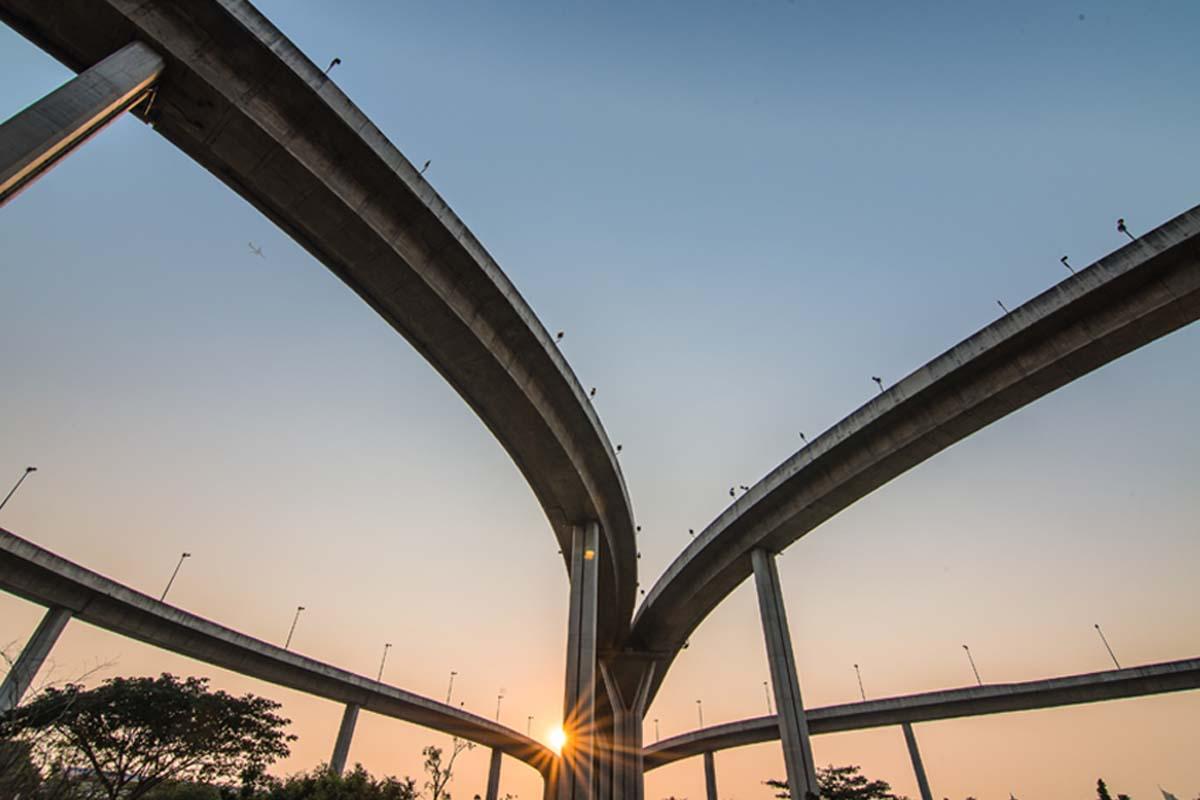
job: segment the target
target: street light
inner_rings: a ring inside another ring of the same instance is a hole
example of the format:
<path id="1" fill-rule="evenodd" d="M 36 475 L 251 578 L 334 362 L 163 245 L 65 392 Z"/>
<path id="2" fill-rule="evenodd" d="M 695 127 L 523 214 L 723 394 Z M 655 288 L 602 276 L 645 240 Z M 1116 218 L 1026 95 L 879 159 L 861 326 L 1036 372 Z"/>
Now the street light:
<path id="1" fill-rule="evenodd" d="M 164 601 L 166 596 L 181 568 L 183 561 L 192 555 L 188 552 L 183 552 L 160 598 L 160 602 Z"/>
<path id="2" fill-rule="evenodd" d="M 22 474 L 16 482 L 13 487 L 0 504 L 0 509 L 2 509 L 27 477 L 32 473 L 37 471 L 37 467 L 31 466 L 27 466 Z"/>
<path id="3" fill-rule="evenodd" d="M 699 699 L 696 700 L 699 720 L 699 725 L 702 730 L 704 727 L 702 708 L 702 701 Z"/>
<path id="4" fill-rule="evenodd" d="M 527 737 L 531 737 L 531 729 L 532 721 L 534 717 L 530 714 L 527 718 Z"/>
<path id="5" fill-rule="evenodd" d="M 771 699 L 768 682 L 767 681 L 763 681 L 764 694 L 766 699 L 767 707 L 769 716 L 773 713 Z"/>
<path id="6" fill-rule="evenodd" d="M 654 721 L 655 729 L 655 740 L 657 743 L 660 739 L 659 723 L 659 719 L 655 717 Z"/>
<path id="7" fill-rule="evenodd" d="M 1097 622 L 1094 626 L 1098 633 L 1116 667 L 1121 670 L 1120 665 L 1115 656 L 1099 624 Z"/>
<path id="8" fill-rule="evenodd" d="M 385 643 L 377 678 L 377 682 L 381 682 L 384 668 L 389 649 L 392 647 L 392 643 Z"/>
<path id="9" fill-rule="evenodd" d="M 853 665 L 856 673 L 860 690 L 860 695 L 863 701 L 866 701 L 865 691 L 863 687 L 859 666 L 857 663 Z"/>
<path id="10" fill-rule="evenodd" d="M 305 610 L 305 607 L 301 606 L 297 606 L 297 607 L 285 645 L 285 650 L 289 649 L 292 638 L 301 612 Z"/>
<path id="11" fill-rule="evenodd" d="M 968 657 L 969 661 L 978 683 L 981 687 L 983 685 L 968 645 L 964 644 L 962 646 Z"/>
<path id="12" fill-rule="evenodd" d="M 498 693 L 497 699 L 496 714 L 496 720 L 498 723 L 500 718 L 500 714 L 501 702 L 505 695 L 505 689 L 501 688 Z"/>
<path id="13" fill-rule="evenodd" d="M 450 671 L 449 683 L 446 700 L 446 704 L 449 705 L 451 701 L 452 691 L 454 681 L 454 677 L 457 675 L 457 671 Z"/>

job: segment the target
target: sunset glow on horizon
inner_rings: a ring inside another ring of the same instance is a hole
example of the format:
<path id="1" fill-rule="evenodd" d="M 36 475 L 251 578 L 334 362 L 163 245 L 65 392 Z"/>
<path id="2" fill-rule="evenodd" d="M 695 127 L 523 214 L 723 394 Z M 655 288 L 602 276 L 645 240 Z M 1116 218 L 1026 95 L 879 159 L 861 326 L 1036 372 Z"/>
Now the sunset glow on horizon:
<path id="1" fill-rule="evenodd" d="M 604 427 L 637 519 L 636 576 L 620 585 L 642 604 L 684 550 L 705 544 L 710 526 L 782 463 L 906 375 L 1071 274 L 1129 243 L 1115 219 L 1138 236 L 1200 202 L 1200 107 L 1185 90 L 1200 64 L 1200 5 L 1177 0 L 1139 11 L 1111 0 L 932 6 L 798 2 L 654 4 L 318 3 L 313 0 L 253 1 L 314 63 L 342 59 L 327 77 L 417 166 L 537 315 Z M 484 794 L 492 748 L 524 753 L 537 736 L 559 754 L 578 716 L 562 708 L 569 599 L 564 556 L 539 498 L 498 439 L 422 354 L 303 247 L 151 127 L 124 114 L 0 210 L 4 408 L 0 416 L 0 498 L 33 463 L 38 466 L 0 512 L 0 527 L 151 597 L 288 651 L 519 730 L 519 745 L 465 749 L 456 763 L 454 796 Z M 802 696 L 808 709 L 1199 657 L 1200 428 L 1195 426 L 1200 325 L 1192 324 L 1078 379 L 951 446 L 823 522 L 776 558 Z M 1134 799 L 1200 795 L 1200 691 L 914 724 L 935 798 L 1093 797 L 1097 778 Z M 715 607 L 674 658 L 643 720 L 646 745 L 720 725 L 776 712 L 753 578 Z M 276 699 L 298 739 L 273 775 L 328 763 L 346 706 L 170 653 L 72 619 L 37 683 L 170 673 L 210 677 L 212 688 Z M 451 735 L 371 712 L 364 703 L 348 755 L 375 775 L 421 776 L 424 746 L 446 747 Z M 817 766 L 855 764 L 902 796 L 919 797 L 903 733 L 895 726 L 814 736 Z M 6 117 L 62 85 L 73 73 L 8 27 L 0 24 L 0 112 Z M 786 777 L 778 741 L 715 753 L 720 800 L 773 800 L 766 779 Z M 647 772 L 645 800 L 706 797 L 699 755 Z M 0 592 L 0 650 L 12 657 L 37 627 L 45 609 Z M 542 773 L 506 755 L 498 796 L 542 797 Z M 602 534 L 591 566 L 605 581 L 609 544 Z M 688 588 L 667 596 L 708 609 Z"/>

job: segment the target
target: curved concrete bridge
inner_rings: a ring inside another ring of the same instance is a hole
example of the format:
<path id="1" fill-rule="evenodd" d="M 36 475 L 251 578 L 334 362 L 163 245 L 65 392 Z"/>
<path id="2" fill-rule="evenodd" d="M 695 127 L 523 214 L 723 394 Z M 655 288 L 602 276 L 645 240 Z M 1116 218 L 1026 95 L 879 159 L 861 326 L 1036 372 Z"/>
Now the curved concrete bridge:
<path id="1" fill-rule="evenodd" d="M 0 126 L 0 205 L 119 115 L 132 111 L 264 213 L 347 284 L 426 357 L 479 415 L 523 472 L 551 523 L 571 576 L 563 720 L 572 736 L 562 758 L 494 723 L 274 647 L 147 598 L 6 533 L 0 536 L 0 587 L 52 607 L 0 691 L 0 702 L 14 702 L 68 620 L 75 615 L 117 632 L 247 674 L 347 703 L 332 762 L 344 761 L 359 708 L 369 708 L 493 746 L 487 797 L 495 798 L 502 752 L 542 769 L 549 798 L 642 800 L 642 720 L 676 655 L 700 622 L 737 585 L 754 573 L 779 716 L 773 721 L 795 795 L 817 790 L 808 736 L 826 722 L 804 711 L 774 555 L 830 517 L 906 470 L 1008 413 L 1200 316 L 1200 208 L 1187 212 L 1059 284 L 946 352 L 865 405 L 774 470 L 707 527 L 661 576 L 630 626 L 637 584 L 635 527 L 626 488 L 612 447 L 581 386 L 540 322 L 485 250 L 404 157 L 334 85 L 246 0 L 0 0 L 0 17 L 81 75 Z M 911 752 L 917 751 L 908 720 L 903 723 Z M 931 795 L 919 769 L 922 798 Z"/>
<path id="2" fill-rule="evenodd" d="M 1200 210 L 1197 206 L 1059 283 L 924 365 L 832 427 L 763 478 L 696 536 L 653 586 L 639 610 L 626 645 L 629 659 L 656 658 L 658 666 L 647 697 L 652 700 L 671 661 L 702 620 L 735 588 L 753 573 L 752 552 L 777 553 L 870 492 L 972 433 L 1085 374 L 1200 318 Z"/>
<path id="3" fill-rule="evenodd" d="M 138 641 L 248 676 L 344 704 L 353 710 L 340 762 L 336 750 L 332 762 L 342 767 L 358 709 L 363 709 L 458 736 L 519 759 L 542 772 L 549 771 L 555 756 L 545 745 L 500 724 L 452 706 L 343 670 L 238 632 L 162 602 L 69 561 L 0 528 L 0 589 L 51 609 L 33 641 L 14 666 L 0 691 L 0 713 L 17 704 L 65 624 L 72 618 Z M 28 661 L 31 652 L 37 653 L 37 661 Z"/>
<path id="4" fill-rule="evenodd" d="M 631 506 L 614 451 L 590 401 L 550 335 L 490 255 L 411 164 L 333 83 L 247 0 L 0 0 L 0 18 L 73 70 L 87 72 L 135 42 L 162 61 L 152 80 L 130 83 L 147 91 L 134 97 L 136 109 L 160 133 L 267 216 L 349 286 L 432 364 L 472 407 L 513 458 L 544 509 L 569 565 L 575 527 L 598 522 L 604 547 L 599 552 L 597 639 L 601 646 L 615 645 L 625 635 L 636 597 L 636 541 Z M 50 96 L 42 119 L 59 119 L 64 106 L 75 110 L 79 98 Z M 83 130 L 70 144 L 78 144 L 113 116 L 111 112 Z M 69 150 L 67 145 L 30 171 L 30 180 Z M 119 84 L 129 72 L 115 68 L 100 78 Z M 30 134 L 43 139 L 46 131 L 34 125 Z M 0 149 L 0 169 L 11 152 Z"/>

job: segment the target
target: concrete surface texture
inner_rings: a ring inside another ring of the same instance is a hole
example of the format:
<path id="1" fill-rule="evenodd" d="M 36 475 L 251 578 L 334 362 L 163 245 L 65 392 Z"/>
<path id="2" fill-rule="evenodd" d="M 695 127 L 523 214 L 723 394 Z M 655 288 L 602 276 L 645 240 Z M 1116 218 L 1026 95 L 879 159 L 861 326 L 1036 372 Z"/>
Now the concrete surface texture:
<path id="1" fill-rule="evenodd" d="M 466 400 L 512 457 L 544 509 L 568 563 L 573 524 L 597 519 L 607 543 L 601 563 L 598 638 L 603 647 L 614 645 L 625 635 L 636 596 L 636 546 L 632 511 L 615 452 L 585 392 L 550 335 L 492 257 L 405 157 L 319 69 L 250 3 L 243 0 L 205 0 L 184 4 L 161 2 L 0 0 L 0 18 L 73 70 L 84 71 L 135 40 L 146 44 L 166 61 L 149 120 L 155 130 L 219 178 L 313 254 L 417 349 Z"/>

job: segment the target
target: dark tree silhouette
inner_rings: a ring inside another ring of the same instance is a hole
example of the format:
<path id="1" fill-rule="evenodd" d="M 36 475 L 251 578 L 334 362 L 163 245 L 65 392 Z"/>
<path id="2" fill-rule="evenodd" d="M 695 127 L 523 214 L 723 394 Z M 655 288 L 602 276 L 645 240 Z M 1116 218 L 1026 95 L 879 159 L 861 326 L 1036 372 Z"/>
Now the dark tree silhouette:
<path id="1" fill-rule="evenodd" d="M 907 800 L 907 798 L 893 794 L 889 783 L 881 780 L 871 780 L 861 774 L 861 767 L 854 765 L 837 767 L 830 765 L 823 768 L 817 767 L 817 778 L 821 799 L 826 800 Z M 791 796 L 788 785 L 785 781 L 775 780 L 766 780 L 765 784 L 777 790 L 775 797 L 781 800 L 790 800 Z"/>
<path id="2" fill-rule="evenodd" d="M 64 772 L 87 776 L 99 795 L 110 800 L 136 800 L 166 781 L 208 782 L 237 777 L 251 784 L 278 758 L 286 756 L 295 737 L 283 733 L 290 721 L 275 714 L 279 703 L 249 694 L 239 697 L 207 688 L 207 679 L 193 677 L 182 680 L 166 673 L 157 678 L 113 678 L 90 690 L 76 683 L 45 690 L 33 701 L 12 711 L 0 723 L 0 739 L 35 742 L 43 763 L 53 765 Z"/>

